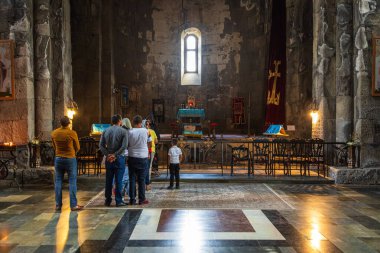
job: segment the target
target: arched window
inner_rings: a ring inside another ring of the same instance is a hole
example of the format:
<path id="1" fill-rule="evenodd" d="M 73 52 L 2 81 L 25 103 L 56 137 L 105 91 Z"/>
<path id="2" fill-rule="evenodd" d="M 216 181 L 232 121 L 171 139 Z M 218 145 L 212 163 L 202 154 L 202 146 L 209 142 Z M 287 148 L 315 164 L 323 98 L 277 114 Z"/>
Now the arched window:
<path id="1" fill-rule="evenodd" d="M 198 40 L 196 36 L 192 34 L 185 36 L 185 47 L 184 51 L 185 63 L 185 73 L 197 73 L 198 71 L 198 64 L 197 60 L 198 54 L 198 47 L 197 40 Z"/>
<path id="2" fill-rule="evenodd" d="M 198 28 L 188 28 L 182 32 L 181 37 L 181 85 L 201 85 L 201 34 Z"/>

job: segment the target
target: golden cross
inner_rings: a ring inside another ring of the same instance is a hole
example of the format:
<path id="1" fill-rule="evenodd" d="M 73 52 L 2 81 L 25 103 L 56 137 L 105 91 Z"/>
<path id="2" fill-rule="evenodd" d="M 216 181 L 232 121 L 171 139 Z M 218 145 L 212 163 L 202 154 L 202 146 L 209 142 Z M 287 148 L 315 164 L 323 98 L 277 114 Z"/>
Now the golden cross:
<path id="1" fill-rule="evenodd" d="M 275 60 L 274 63 L 275 67 L 275 71 L 269 70 L 269 74 L 268 79 L 269 81 L 272 77 L 274 78 L 273 83 L 272 90 L 268 93 L 267 102 L 268 106 L 270 104 L 279 105 L 280 99 L 280 93 L 276 93 L 277 78 L 280 78 L 282 73 L 278 72 L 279 65 L 281 64 L 281 61 L 277 60 Z"/>

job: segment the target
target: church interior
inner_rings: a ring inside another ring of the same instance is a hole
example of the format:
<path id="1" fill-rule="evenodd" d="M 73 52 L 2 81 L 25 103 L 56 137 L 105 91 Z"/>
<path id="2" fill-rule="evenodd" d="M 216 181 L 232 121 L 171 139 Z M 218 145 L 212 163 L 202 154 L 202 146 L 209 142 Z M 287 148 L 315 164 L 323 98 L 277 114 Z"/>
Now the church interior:
<path id="1" fill-rule="evenodd" d="M 379 252 L 380 211 L 380 0 L 107 0 L 0 0 L 0 252 Z M 99 141 L 103 132 L 111 126 L 111 117 L 118 114 L 131 120 L 138 115 L 152 124 L 158 139 L 152 158 L 152 189 L 145 192 L 150 204 L 135 206 L 104 206 L 106 160 L 99 148 Z M 69 182 L 65 177 L 62 210 L 54 210 L 55 160 L 55 147 L 52 142 L 52 131 L 60 128 L 64 115 L 70 118 L 70 128 L 77 133 L 81 149 L 76 155 L 77 169 L 78 201 L 85 206 L 81 212 L 75 212 L 67 206 L 70 198 L 67 190 Z M 181 162 L 181 189 L 167 190 L 171 168 L 168 153 L 174 138 L 183 155 Z"/>

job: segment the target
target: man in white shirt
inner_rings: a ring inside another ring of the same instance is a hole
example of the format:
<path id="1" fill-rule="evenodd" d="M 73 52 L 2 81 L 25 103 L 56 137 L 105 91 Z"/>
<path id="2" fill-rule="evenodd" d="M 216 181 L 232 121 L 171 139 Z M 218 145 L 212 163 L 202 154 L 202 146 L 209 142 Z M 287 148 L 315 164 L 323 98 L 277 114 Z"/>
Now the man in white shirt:
<path id="1" fill-rule="evenodd" d="M 136 115 L 133 119 L 132 123 L 133 127 L 128 133 L 128 153 L 129 179 L 130 183 L 129 188 L 129 193 L 130 199 L 129 204 L 132 205 L 136 204 L 136 177 L 137 179 L 138 187 L 138 191 L 139 205 L 150 203 L 145 197 L 145 184 L 146 168 L 148 160 L 148 132 L 146 128 L 142 128 L 142 118 L 140 115 Z"/>

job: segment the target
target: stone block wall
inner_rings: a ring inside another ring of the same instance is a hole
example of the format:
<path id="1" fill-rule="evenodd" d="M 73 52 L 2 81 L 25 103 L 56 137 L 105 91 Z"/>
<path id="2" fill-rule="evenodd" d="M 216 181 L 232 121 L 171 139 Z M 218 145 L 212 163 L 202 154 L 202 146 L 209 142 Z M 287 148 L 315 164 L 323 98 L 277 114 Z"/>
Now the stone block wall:
<path id="1" fill-rule="evenodd" d="M 206 119 L 220 123 L 220 131 L 230 132 L 239 131 L 232 124 L 232 98 L 238 96 L 244 97 L 246 114 L 248 114 L 248 99 L 251 92 L 251 125 L 256 133 L 261 133 L 265 115 L 266 69 L 269 22 L 269 6 L 267 1 L 254 1 L 252 8 L 247 8 L 238 1 L 211 0 L 203 1 L 183 1 L 170 0 L 162 1 L 141 1 L 130 0 L 102 2 L 94 1 L 90 4 L 86 1 L 72 1 L 72 9 L 76 14 L 72 16 L 73 24 L 74 93 L 83 117 L 79 117 L 75 125 L 82 136 L 88 134 L 91 123 L 102 121 L 107 124 L 112 113 L 119 113 L 132 117 L 136 114 L 147 116 L 152 110 L 152 99 L 163 99 L 165 104 L 165 122 L 160 123 L 160 129 L 169 131 L 169 123 L 176 120 L 177 109 L 187 101 L 187 95 L 195 95 L 198 105 L 206 109 Z M 188 27 L 197 27 L 202 32 L 202 86 L 180 86 L 180 44 L 181 32 Z M 124 86 L 128 88 L 128 104 L 120 107 L 121 91 Z M 96 23 L 101 20 L 101 27 Z M 246 125 L 242 131 L 247 132 Z M 79 21 L 89 21 L 86 24 Z"/>
<path id="2" fill-rule="evenodd" d="M 379 166 L 380 162 L 380 144 L 378 136 L 380 121 L 380 99 L 371 95 L 372 61 L 372 37 L 380 34 L 379 3 L 373 0 L 337 0 L 335 1 L 314 1 L 314 20 L 313 77 L 313 95 L 317 103 L 321 118 L 317 125 L 320 131 L 316 131 L 314 136 L 330 141 L 346 142 L 351 141 L 361 145 L 361 167 Z"/>
<path id="3" fill-rule="evenodd" d="M 295 132 L 286 132 L 296 138 L 311 138 L 311 119 L 309 113 L 309 109 L 312 102 L 312 66 L 313 52 L 312 48 L 313 44 L 313 7 L 310 2 L 301 0 L 287 0 L 287 69 L 286 92 L 286 125 L 295 125 Z"/>
<path id="4" fill-rule="evenodd" d="M 70 19 L 66 17 L 70 12 L 70 7 L 67 0 L 57 0 L 53 1 L 41 0 L 19 0 L 15 1 L 5 0 L 0 0 L 0 39 L 12 39 L 15 46 L 14 52 L 15 78 L 15 100 L 0 101 L 0 142 L 7 142 L 11 141 L 18 144 L 25 144 L 35 137 L 39 137 L 42 140 L 50 140 L 50 131 L 58 125 L 55 119 L 64 115 L 68 101 L 72 98 L 71 69 L 70 71 L 71 61 Z"/>
<path id="5" fill-rule="evenodd" d="M 354 1 L 353 7 L 354 21 L 354 34 L 355 38 L 354 43 L 354 95 L 354 130 L 353 134 L 355 139 L 361 142 L 361 150 L 362 166 L 367 167 L 376 166 L 380 165 L 380 141 L 378 135 L 380 120 L 380 97 L 374 97 L 371 95 L 372 73 L 372 36 L 380 36 L 380 2 L 372 0 L 362 0 L 358 1 Z"/>
<path id="6" fill-rule="evenodd" d="M 232 124 L 232 97 L 245 97 L 246 122 L 250 118 L 251 133 L 261 134 L 265 115 L 266 74 L 269 33 L 271 25 L 270 10 L 271 1 L 198 0 L 188 1 L 162 0 L 91 1 L 57 0 L 52 1 L 42 0 L 0 0 L 0 39 L 13 39 L 15 43 L 15 100 L 0 102 L 0 141 L 27 142 L 35 136 L 48 140 L 50 131 L 58 125 L 58 120 L 65 112 L 73 96 L 79 107 L 78 115 L 74 120 L 74 127 L 81 136 L 88 135 L 92 123 L 108 123 L 112 114 L 117 113 L 130 117 L 136 114 L 147 116 L 152 110 L 152 99 L 162 99 L 165 104 L 165 122 L 160 123 L 161 132 L 169 132 L 169 123 L 176 120 L 176 111 L 186 100 L 189 95 L 195 96 L 199 107 L 206 108 L 206 119 L 220 123 L 217 132 L 231 133 L 235 132 L 248 133 L 247 125 L 237 127 Z M 313 137 L 319 137 L 327 141 L 355 141 L 361 144 L 362 167 L 380 165 L 380 98 L 371 95 L 372 64 L 372 37 L 380 35 L 380 4 L 378 0 L 353 0 L 315 1 L 287 0 L 287 56 L 288 60 L 287 87 L 287 124 L 296 126 L 294 137 L 310 138 L 310 119 L 308 114 L 311 102 L 315 102 L 320 114 L 319 127 L 313 129 Z M 202 86 L 180 86 L 180 37 L 182 30 L 194 26 L 202 32 Z M 127 91 L 126 103 L 122 105 L 122 94 Z M 71 57 L 73 57 L 73 71 L 71 67 Z"/>
<path id="7" fill-rule="evenodd" d="M 0 142 L 27 143 L 34 135 L 35 128 L 34 121 L 34 87 L 33 80 L 34 76 L 33 59 L 33 36 L 32 32 L 33 14 L 32 0 L 16 1 L 0 0 L 0 39 L 10 39 L 14 40 L 15 49 L 14 54 L 15 78 L 15 100 L 0 101 Z"/>
<path id="8" fill-rule="evenodd" d="M 106 80 L 102 80 L 102 76 L 104 76 L 108 73 L 106 69 L 102 69 L 102 51 L 108 51 L 111 47 L 105 34 L 104 37 L 104 46 L 103 44 L 102 23 L 106 15 L 102 9 L 106 7 L 101 4 L 109 1 L 97 1 L 70 1 L 71 5 L 72 47 L 73 71 L 73 91 L 74 99 L 78 105 L 78 113 L 75 118 L 73 124 L 74 128 L 80 136 L 87 136 L 90 131 L 91 123 L 109 123 L 110 119 L 110 112 L 106 113 L 105 107 L 107 103 L 103 100 L 108 100 L 107 95 L 102 89 L 102 87 L 108 87 L 109 91 L 112 88 L 109 82 L 105 83 Z M 110 59 L 104 59 L 106 65 L 110 65 Z M 103 114 L 108 116 L 103 118 Z"/>

